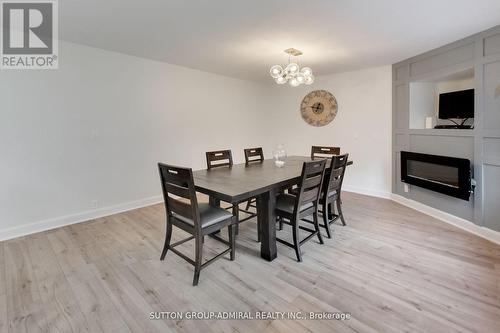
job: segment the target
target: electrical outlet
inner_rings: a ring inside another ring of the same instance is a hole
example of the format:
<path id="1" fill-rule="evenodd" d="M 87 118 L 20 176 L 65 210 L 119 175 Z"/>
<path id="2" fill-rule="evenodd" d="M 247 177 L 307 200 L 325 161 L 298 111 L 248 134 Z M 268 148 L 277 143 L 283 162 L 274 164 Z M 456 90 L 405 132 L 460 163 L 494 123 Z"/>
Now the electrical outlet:
<path id="1" fill-rule="evenodd" d="M 97 200 L 92 200 L 91 203 L 91 207 L 93 208 L 97 208 L 99 204 Z"/>
<path id="2" fill-rule="evenodd" d="M 404 184 L 404 192 L 408 193 L 410 190 L 410 188 L 408 184 Z"/>

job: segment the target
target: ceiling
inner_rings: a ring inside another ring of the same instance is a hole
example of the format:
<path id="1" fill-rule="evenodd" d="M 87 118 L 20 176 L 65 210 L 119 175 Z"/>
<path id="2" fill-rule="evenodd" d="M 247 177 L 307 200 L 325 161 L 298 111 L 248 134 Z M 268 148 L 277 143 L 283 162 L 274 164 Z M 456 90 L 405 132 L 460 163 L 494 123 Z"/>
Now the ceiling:
<path id="1" fill-rule="evenodd" d="M 500 1 L 495 0 L 272 0 L 66 0 L 59 2 L 59 31 L 61 39 L 68 41 L 238 78 L 259 81 L 269 81 L 268 70 L 271 65 L 287 62 L 287 55 L 282 51 L 292 46 L 304 52 L 300 62 L 311 67 L 316 75 L 321 75 L 393 63 L 500 24 Z"/>

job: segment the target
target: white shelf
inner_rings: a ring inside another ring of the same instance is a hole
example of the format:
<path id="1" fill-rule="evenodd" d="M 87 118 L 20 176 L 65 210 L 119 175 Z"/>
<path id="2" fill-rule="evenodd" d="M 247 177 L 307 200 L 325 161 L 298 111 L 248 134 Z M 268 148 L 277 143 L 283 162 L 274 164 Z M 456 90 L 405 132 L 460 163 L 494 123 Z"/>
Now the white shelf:
<path id="1" fill-rule="evenodd" d="M 430 135 L 441 136 L 462 136 L 471 137 L 475 135 L 475 130 L 473 129 L 409 129 L 408 134 Z"/>

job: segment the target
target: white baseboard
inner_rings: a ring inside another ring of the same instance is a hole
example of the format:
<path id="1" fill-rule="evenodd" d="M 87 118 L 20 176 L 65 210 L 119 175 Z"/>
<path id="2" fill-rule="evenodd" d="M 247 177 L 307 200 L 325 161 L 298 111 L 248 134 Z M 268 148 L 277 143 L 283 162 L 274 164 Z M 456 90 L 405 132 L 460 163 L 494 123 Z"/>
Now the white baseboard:
<path id="1" fill-rule="evenodd" d="M 342 191 L 351 192 L 365 195 L 383 198 L 387 199 L 391 199 L 391 193 L 389 192 L 363 188 L 359 187 L 351 186 L 346 185 L 342 187 Z"/>
<path id="2" fill-rule="evenodd" d="M 396 194 L 391 194 L 391 199 L 396 202 L 416 210 L 459 228 L 500 245 L 500 233 L 484 227 L 479 226 L 470 221 L 439 210 L 421 203 Z"/>
<path id="3" fill-rule="evenodd" d="M 151 205 L 159 203 L 163 201 L 162 196 L 155 196 L 138 200 L 111 206 L 101 208 L 94 210 L 84 212 L 41 221 L 16 227 L 0 230 L 0 241 L 15 238 L 64 226 L 78 223 L 123 212 Z"/>
<path id="4" fill-rule="evenodd" d="M 0 230 L 0 241 L 6 240 L 31 234 L 82 222 L 123 212 L 159 203 L 163 201 L 162 196 L 155 196 L 134 201 L 71 215 L 46 220 L 17 227 Z M 500 245 L 500 233 L 477 225 L 467 220 L 458 217 L 396 194 L 369 189 L 349 186 L 342 188 L 347 192 L 352 192 L 392 200 L 408 207 L 416 210 L 440 220 L 495 243 Z"/>
<path id="5" fill-rule="evenodd" d="M 416 201 L 409 199 L 399 195 L 387 192 L 379 191 L 363 188 L 347 186 L 343 186 L 343 190 L 347 192 L 352 192 L 382 198 L 389 199 L 413 209 L 452 225 L 478 236 L 486 239 L 497 244 L 500 244 L 500 232 L 495 231 L 484 227 L 479 226 L 470 221 L 439 210 Z"/>

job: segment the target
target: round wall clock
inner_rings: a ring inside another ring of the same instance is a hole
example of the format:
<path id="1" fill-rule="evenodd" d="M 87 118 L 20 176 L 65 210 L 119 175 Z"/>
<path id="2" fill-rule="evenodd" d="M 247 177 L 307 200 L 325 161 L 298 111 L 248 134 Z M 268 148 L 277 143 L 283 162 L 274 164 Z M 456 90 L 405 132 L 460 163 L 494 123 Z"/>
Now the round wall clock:
<path id="1" fill-rule="evenodd" d="M 301 106 L 301 114 L 303 119 L 310 125 L 319 127 L 324 126 L 331 122 L 336 116 L 338 109 L 338 105 L 336 99 L 330 92 L 323 90 L 315 90 L 306 95 L 302 101 Z"/>

